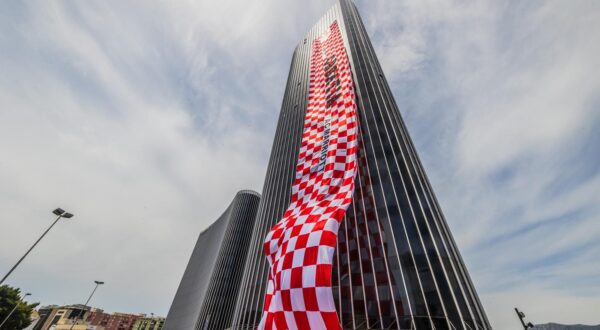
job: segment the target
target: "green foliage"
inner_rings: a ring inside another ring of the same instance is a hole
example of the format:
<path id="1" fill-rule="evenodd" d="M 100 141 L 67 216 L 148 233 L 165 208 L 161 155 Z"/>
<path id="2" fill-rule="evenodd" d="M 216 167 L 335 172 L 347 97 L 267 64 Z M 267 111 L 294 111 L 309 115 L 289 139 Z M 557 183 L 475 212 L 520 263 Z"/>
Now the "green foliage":
<path id="1" fill-rule="evenodd" d="M 33 309 L 39 304 L 37 303 L 29 304 L 21 299 L 21 293 L 19 289 L 11 287 L 7 285 L 2 285 L 0 288 L 0 325 L 17 304 L 19 304 L 17 308 L 2 327 L 2 330 L 20 330 L 30 325 L 31 321 L 30 317 Z"/>

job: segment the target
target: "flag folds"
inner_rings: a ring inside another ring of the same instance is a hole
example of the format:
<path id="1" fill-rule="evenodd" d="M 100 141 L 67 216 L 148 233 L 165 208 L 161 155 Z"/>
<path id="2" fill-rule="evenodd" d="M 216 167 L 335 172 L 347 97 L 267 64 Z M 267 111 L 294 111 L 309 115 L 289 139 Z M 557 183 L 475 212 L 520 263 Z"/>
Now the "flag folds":
<path id="1" fill-rule="evenodd" d="M 303 133 L 292 191 L 290 204 L 281 220 L 269 232 L 264 243 L 264 250 L 270 265 L 269 278 L 264 310 L 259 329 L 341 329 L 334 304 L 331 285 L 332 261 L 336 245 L 338 229 L 351 202 L 357 168 L 357 111 L 351 70 L 338 23 L 334 21 L 325 33 L 313 41 L 310 68 L 309 97 Z"/>

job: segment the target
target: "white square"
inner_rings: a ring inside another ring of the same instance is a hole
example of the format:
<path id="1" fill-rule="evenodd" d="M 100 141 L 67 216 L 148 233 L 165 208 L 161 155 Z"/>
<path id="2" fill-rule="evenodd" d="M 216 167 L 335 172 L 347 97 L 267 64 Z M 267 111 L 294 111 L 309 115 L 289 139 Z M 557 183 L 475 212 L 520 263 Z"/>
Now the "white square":
<path id="1" fill-rule="evenodd" d="M 332 292 L 330 287 L 316 287 L 316 293 L 319 311 L 324 312 L 335 312 L 336 310 Z"/>
<path id="2" fill-rule="evenodd" d="M 307 218 L 308 218 L 308 215 L 301 215 L 297 216 L 297 218 L 296 223 L 299 224 L 305 223 Z"/>
<path id="3" fill-rule="evenodd" d="M 295 249 L 295 245 L 297 240 L 297 237 L 291 237 L 288 241 L 287 246 L 287 250 L 290 251 L 294 250 Z"/>
<path id="4" fill-rule="evenodd" d="M 269 293 L 272 293 L 274 290 L 274 282 L 273 280 L 269 280 L 267 286 L 267 291 L 265 292 Z"/>
<path id="5" fill-rule="evenodd" d="M 301 234 L 307 234 L 311 232 L 315 225 L 315 223 L 305 223 L 302 227 L 300 233 Z"/>
<path id="6" fill-rule="evenodd" d="M 302 272 L 302 284 L 303 288 L 306 288 L 315 287 L 316 267 L 316 265 L 309 265 L 311 266 L 307 266 L 303 267 Z"/>
<path id="7" fill-rule="evenodd" d="M 300 248 L 302 249 L 295 250 L 293 253 L 292 267 L 299 267 L 303 266 L 305 250 L 305 248 Z"/>
<path id="8" fill-rule="evenodd" d="M 298 329 L 294 316 L 293 312 L 284 312 L 284 314 L 288 328 L 290 330 L 298 330 Z"/>
<path id="9" fill-rule="evenodd" d="M 277 262 L 277 266 L 275 270 L 277 272 L 281 272 L 283 268 L 283 258 L 279 257 L 275 259 L 279 262 Z"/>
<path id="10" fill-rule="evenodd" d="M 333 257 L 335 249 L 335 248 L 327 246 L 319 246 L 318 249 L 317 264 L 331 264 L 332 262 Z"/>
<path id="11" fill-rule="evenodd" d="M 336 207 L 341 205 L 343 201 L 344 200 L 336 199 L 331 202 L 330 207 Z M 337 178 L 339 179 L 332 179 L 331 186 L 339 186 L 342 180 L 342 179 Z"/>
<path id="12" fill-rule="evenodd" d="M 290 292 L 291 303 L 293 311 L 305 311 L 305 306 L 303 296 L 303 290 L 301 289 L 291 289 Z"/>
<path id="13" fill-rule="evenodd" d="M 310 311 L 311 312 L 306 312 L 308 319 L 310 327 L 310 329 L 326 329 L 324 320 L 323 320 L 320 312 L 316 312 Z"/>
<path id="14" fill-rule="evenodd" d="M 307 247 L 315 246 L 319 246 L 322 232 L 321 230 L 320 230 L 309 233 L 309 237 L 307 243 Z"/>
<path id="15" fill-rule="evenodd" d="M 324 208 L 319 206 L 314 206 L 312 211 L 311 214 L 314 215 L 322 215 L 324 212 Z"/>
<path id="16" fill-rule="evenodd" d="M 271 240 L 269 243 L 269 250 L 272 255 L 275 251 L 276 251 L 278 247 L 277 242 L 276 240 Z"/>
<path id="17" fill-rule="evenodd" d="M 289 289 L 290 289 L 291 285 L 291 269 L 285 269 L 280 272 L 280 289 L 284 290 Z"/>
<path id="18" fill-rule="evenodd" d="M 292 231 L 292 229 L 291 228 L 287 228 L 284 233 L 284 237 L 283 240 L 284 242 L 290 239 Z"/>
<path id="19" fill-rule="evenodd" d="M 333 219 L 330 219 L 326 225 L 325 228 L 333 233 L 337 235 L 337 234 L 339 231 L 339 222 Z"/>
<path id="20" fill-rule="evenodd" d="M 346 164 L 344 163 L 336 163 L 338 162 L 334 163 L 334 170 L 338 170 L 342 171 L 346 169 L 345 168 Z"/>
<path id="21" fill-rule="evenodd" d="M 329 186 L 325 185 L 324 185 L 320 187 L 319 188 L 319 194 L 327 194 L 329 190 Z"/>
<path id="22" fill-rule="evenodd" d="M 275 312 L 279 311 L 283 311 L 283 306 L 281 297 L 281 293 L 280 291 L 276 291 L 273 296 L 272 298 L 271 305 L 272 308 L 269 310 Z"/>

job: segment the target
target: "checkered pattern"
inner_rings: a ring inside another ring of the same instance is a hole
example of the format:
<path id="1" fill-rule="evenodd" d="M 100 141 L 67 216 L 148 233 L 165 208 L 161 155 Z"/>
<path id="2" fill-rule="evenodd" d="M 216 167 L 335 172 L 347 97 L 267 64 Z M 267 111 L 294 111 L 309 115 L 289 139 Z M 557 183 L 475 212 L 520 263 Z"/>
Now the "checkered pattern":
<path id="1" fill-rule="evenodd" d="M 263 316 L 258 329 L 341 329 L 336 312 L 331 286 L 332 260 L 336 245 L 338 229 L 352 198 L 357 167 L 357 131 L 355 95 L 349 63 L 338 24 L 334 22 L 325 34 L 313 41 L 310 71 L 309 98 L 302 140 L 290 204 L 281 221 L 272 228 L 265 240 L 264 249 L 271 266 Z"/>

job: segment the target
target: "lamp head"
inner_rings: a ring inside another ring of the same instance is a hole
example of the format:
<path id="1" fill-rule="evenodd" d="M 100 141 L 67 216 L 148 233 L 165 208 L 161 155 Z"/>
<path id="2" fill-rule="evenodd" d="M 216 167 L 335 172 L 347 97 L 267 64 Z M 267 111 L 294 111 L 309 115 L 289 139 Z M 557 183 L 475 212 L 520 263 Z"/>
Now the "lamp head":
<path id="1" fill-rule="evenodd" d="M 65 212 L 64 210 L 60 208 L 56 208 L 53 212 L 53 214 L 54 214 L 58 216 L 62 216 Z"/>
<path id="2" fill-rule="evenodd" d="M 64 218 L 72 218 L 73 216 L 73 214 L 66 212 L 61 216 Z"/>
<path id="3" fill-rule="evenodd" d="M 101 285 L 105 283 L 102 281 L 94 281 L 97 285 Z"/>

